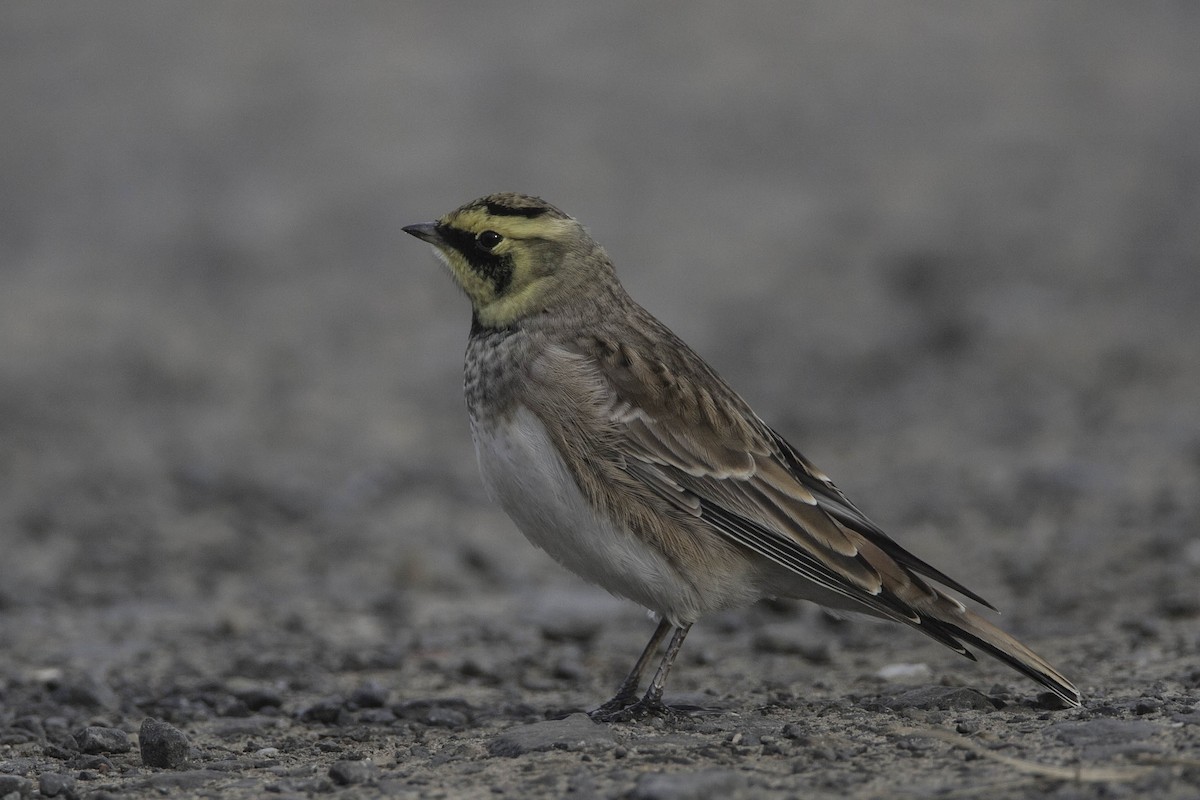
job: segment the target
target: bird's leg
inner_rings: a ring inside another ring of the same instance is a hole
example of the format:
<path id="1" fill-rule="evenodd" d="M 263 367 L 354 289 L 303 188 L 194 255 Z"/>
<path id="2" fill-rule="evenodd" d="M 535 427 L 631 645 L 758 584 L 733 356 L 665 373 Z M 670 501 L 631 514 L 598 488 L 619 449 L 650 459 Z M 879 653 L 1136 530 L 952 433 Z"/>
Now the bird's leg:
<path id="1" fill-rule="evenodd" d="M 602 719 L 624 709 L 637 701 L 637 691 L 641 677 L 662 640 L 672 625 L 664 618 L 659 623 L 640 656 L 613 698 L 588 714 L 596 719 Z"/>
<path id="2" fill-rule="evenodd" d="M 709 710 L 697 707 L 669 708 L 663 704 L 662 699 L 665 682 L 692 624 L 676 627 L 662 660 L 644 696 L 630 705 L 623 697 L 619 707 L 609 710 L 606 705 L 602 714 L 600 708 L 591 714 L 593 720 L 602 722 L 623 721 L 651 716 L 668 717 L 677 716 L 682 718 L 696 712 L 703 712 Z M 661 625 L 655 634 L 653 645 L 665 634 L 666 626 Z M 649 658 L 645 652 L 642 657 Z M 647 652 L 655 648 L 649 648 Z"/>
<path id="3" fill-rule="evenodd" d="M 666 680 L 676 658 L 691 627 L 690 623 L 676 628 L 662 660 L 644 696 L 633 708 L 638 715 L 649 713 L 660 713 L 666 710 L 662 702 L 662 697 Z"/>

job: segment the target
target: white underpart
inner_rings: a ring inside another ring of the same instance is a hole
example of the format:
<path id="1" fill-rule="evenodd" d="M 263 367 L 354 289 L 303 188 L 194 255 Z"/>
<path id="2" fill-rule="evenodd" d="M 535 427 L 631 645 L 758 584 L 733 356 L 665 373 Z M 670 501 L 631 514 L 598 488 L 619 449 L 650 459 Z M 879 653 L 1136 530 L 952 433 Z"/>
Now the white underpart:
<path id="1" fill-rule="evenodd" d="M 682 578 L 659 552 L 597 514 L 579 488 L 541 422 L 528 410 L 520 407 L 508 422 L 495 427 L 480 425 L 472 418 L 472 430 L 483 480 L 490 496 L 505 510 L 532 544 L 542 549 L 569 570 L 619 596 L 631 599 L 675 623 L 695 621 L 703 605 L 693 586 Z"/>

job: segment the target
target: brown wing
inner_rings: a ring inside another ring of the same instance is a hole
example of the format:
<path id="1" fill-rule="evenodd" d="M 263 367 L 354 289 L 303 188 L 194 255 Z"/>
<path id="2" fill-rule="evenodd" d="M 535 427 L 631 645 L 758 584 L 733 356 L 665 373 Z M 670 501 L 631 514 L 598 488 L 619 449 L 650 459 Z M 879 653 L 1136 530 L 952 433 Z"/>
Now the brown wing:
<path id="1" fill-rule="evenodd" d="M 626 452 L 626 470 L 663 497 L 703 519 L 724 536 L 822 586 L 885 615 L 915 624 L 920 619 L 911 604 L 934 601 L 940 594 L 922 579 L 922 574 L 981 602 L 987 602 L 899 546 L 863 515 L 834 484 L 758 418 L 728 385 L 666 328 L 650 320 L 655 327 L 643 338 L 630 341 L 630 331 L 623 329 L 621 339 L 597 336 L 580 349 L 601 354 L 596 363 L 608 389 L 608 414 Z"/>

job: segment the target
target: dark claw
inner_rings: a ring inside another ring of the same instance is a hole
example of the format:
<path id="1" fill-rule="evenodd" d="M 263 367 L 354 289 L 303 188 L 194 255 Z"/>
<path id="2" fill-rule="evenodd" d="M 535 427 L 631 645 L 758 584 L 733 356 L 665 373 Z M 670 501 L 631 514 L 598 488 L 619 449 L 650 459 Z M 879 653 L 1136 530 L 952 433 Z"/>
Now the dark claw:
<path id="1" fill-rule="evenodd" d="M 597 708 L 587 713 L 593 721 L 601 722 L 614 721 L 617 715 L 639 703 L 638 695 L 631 694 L 619 694 Z"/>
<path id="2" fill-rule="evenodd" d="M 648 701 L 643 698 L 626 705 L 618 705 L 610 708 L 610 702 L 590 713 L 589 717 L 596 722 L 626 722 L 645 719 L 652 717 L 661 717 L 665 718 L 670 716 L 670 709 L 659 701 Z"/>
<path id="3" fill-rule="evenodd" d="M 718 713 L 719 709 L 690 705 L 667 706 L 660 701 L 642 698 L 631 703 L 626 702 L 616 703 L 620 698 L 616 698 L 589 713 L 589 717 L 596 723 L 627 722 L 644 720 L 652 718 L 660 718 L 670 722 L 679 722 L 691 719 L 699 715 Z"/>

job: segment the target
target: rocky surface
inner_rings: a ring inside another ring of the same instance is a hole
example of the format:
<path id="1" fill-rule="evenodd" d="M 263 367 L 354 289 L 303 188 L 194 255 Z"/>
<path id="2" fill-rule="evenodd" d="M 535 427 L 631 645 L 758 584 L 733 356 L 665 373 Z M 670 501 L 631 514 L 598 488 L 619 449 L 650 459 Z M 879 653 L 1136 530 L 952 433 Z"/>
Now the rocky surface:
<path id="1" fill-rule="evenodd" d="M 1200 17 L 1186 4 L 913 4 L 693 5 L 687 13 L 637 4 L 427 3 L 354 7 L 5 4 L 0 23 L 0 677 L 0 798 L 215 797 L 929 797 L 1192 798 L 1200 794 L 1200 385 Z M 1085 707 L 1060 710 L 1023 678 L 986 659 L 975 665 L 908 631 L 775 601 L 703 620 L 688 637 L 667 700 L 707 710 L 678 720 L 596 725 L 581 713 L 609 697 L 654 627 L 641 611 L 579 583 L 525 543 L 479 488 L 458 383 L 468 310 L 432 257 L 399 229 L 496 189 L 536 192 L 584 219 L 613 256 L 630 289 L 716 365 L 770 421 L 902 542 L 1002 608 L 1000 622 L 1076 679 Z"/>

